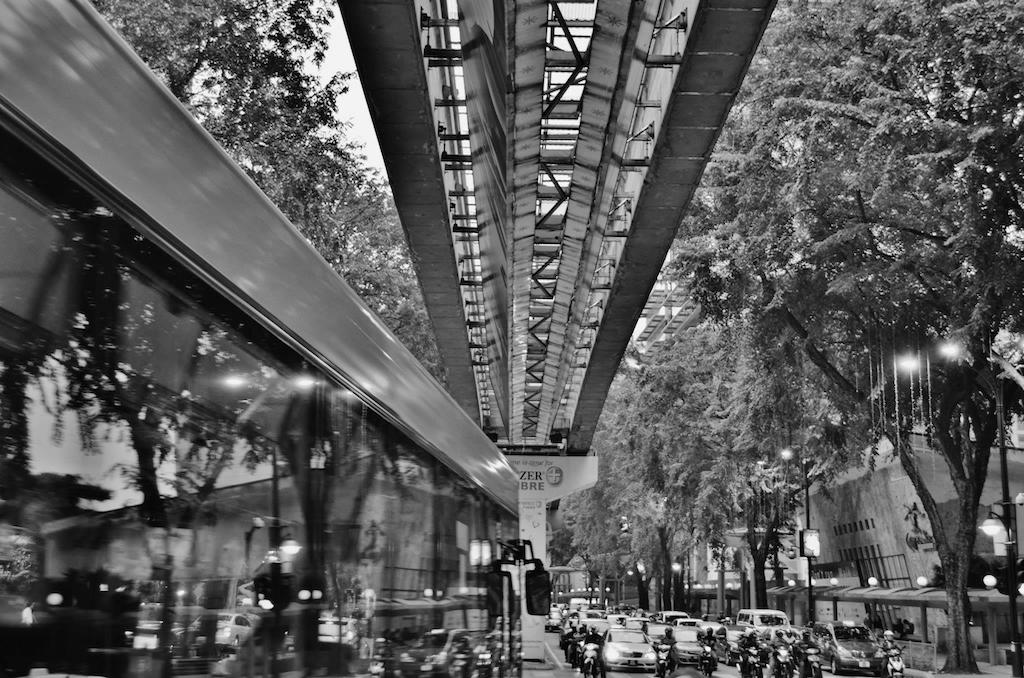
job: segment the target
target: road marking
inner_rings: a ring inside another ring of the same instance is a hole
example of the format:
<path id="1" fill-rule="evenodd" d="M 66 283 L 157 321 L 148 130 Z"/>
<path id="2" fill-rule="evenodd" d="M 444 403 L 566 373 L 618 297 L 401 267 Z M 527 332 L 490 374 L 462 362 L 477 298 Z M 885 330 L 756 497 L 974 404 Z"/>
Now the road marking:
<path id="1" fill-rule="evenodd" d="M 561 659 L 559 658 L 557 654 L 548 643 L 545 638 L 544 643 L 545 648 L 550 655 L 557 667 L 561 670 L 565 670 L 565 665 Z"/>

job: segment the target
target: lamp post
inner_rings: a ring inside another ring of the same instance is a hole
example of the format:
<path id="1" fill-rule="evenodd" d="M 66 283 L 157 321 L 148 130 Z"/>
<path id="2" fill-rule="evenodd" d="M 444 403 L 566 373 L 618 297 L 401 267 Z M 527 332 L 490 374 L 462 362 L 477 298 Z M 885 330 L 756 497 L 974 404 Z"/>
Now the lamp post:
<path id="1" fill-rule="evenodd" d="M 815 550 L 811 548 L 810 541 L 813 533 L 810 529 L 810 511 L 809 490 L 811 483 L 808 471 L 807 460 L 797 456 L 794 450 L 790 448 L 785 448 L 778 454 L 782 459 L 789 461 L 798 458 L 804 477 L 804 493 L 805 513 L 804 530 L 801 536 L 801 554 L 807 559 L 807 607 L 808 623 L 813 623 L 815 619 L 814 582 L 812 575 L 813 559 L 816 555 Z"/>
<path id="2" fill-rule="evenodd" d="M 1022 669 L 1021 642 L 1017 610 L 1018 585 L 1016 568 L 1017 560 L 1017 552 L 1014 528 L 1015 504 L 1010 500 L 1007 466 L 1007 453 L 1005 431 L 1004 395 L 1001 383 L 997 377 L 995 387 L 996 405 L 1002 498 L 999 504 L 1002 510 L 995 521 L 991 517 L 982 523 L 981 530 L 990 536 L 995 536 L 1001 527 L 1005 529 L 1006 535 L 1007 581 L 1011 639 L 1012 663 L 1012 675 L 1016 678 L 1021 678 L 1024 673 Z"/>

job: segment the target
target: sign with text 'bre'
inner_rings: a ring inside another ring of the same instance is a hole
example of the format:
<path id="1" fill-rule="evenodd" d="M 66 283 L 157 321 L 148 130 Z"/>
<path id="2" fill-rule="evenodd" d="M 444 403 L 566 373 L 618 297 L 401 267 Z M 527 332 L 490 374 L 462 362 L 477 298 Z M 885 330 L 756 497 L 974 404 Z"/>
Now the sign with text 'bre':
<path id="1" fill-rule="evenodd" d="M 528 455 L 511 455 L 506 458 L 519 476 L 519 500 L 537 500 L 552 501 L 594 485 L 597 480 L 598 459 L 594 456 L 577 457 Z"/>

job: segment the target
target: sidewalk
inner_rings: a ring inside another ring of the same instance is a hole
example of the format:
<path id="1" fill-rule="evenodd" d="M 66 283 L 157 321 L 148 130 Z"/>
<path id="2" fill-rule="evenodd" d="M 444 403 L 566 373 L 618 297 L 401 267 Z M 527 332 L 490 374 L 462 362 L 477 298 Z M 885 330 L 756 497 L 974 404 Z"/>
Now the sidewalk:
<path id="1" fill-rule="evenodd" d="M 1006 664 L 1000 665 L 994 665 L 984 662 L 978 661 L 978 665 L 981 675 L 986 675 L 998 678 L 1011 678 L 1012 674 L 1012 667 Z M 913 669 L 908 668 L 905 672 L 906 678 L 966 678 L 980 674 L 943 673 Z M 944 658 L 939 664 L 941 668 Z"/>

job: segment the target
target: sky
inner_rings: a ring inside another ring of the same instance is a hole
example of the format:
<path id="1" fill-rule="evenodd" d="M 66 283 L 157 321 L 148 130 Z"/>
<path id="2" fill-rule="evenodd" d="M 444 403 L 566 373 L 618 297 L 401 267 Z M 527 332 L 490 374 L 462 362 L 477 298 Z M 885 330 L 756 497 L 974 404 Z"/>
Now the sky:
<path id="1" fill-rule="evenodd" d="M 339 99 L 339 109 L 342 120 L 351 123 L 352 127 L 347 131 L 351 139 L 363 145 L 368 165 L 379 170 L 386 176 L 382 158 L 362 89 L 356 77 L 349 81 L 349 91 Z M 339 72 L 347 73 L 356 71 L 346 32 L 337 7 L 334 7 L 334 19 L 330 26 L 330 46 L 321 69 L 321 77 L 326 79 Z"/>

